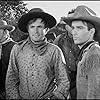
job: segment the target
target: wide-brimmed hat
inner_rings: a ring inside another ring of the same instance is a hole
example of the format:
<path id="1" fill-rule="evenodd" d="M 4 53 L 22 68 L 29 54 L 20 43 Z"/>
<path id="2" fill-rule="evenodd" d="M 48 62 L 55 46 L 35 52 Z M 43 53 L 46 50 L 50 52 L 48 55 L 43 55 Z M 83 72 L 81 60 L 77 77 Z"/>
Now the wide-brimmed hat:
<path id="1" fill-rule="evenodd" d="M 31 9 L 28 13 L 23 15 L 19 20 L 18 22 L 18 26 L 20 30 L 26 33 L 28 32 L 26 27 L 29 21 L 33 19 L 34 18 L 41 18 L 45 20 L 46 22 L 47 24 L 48 22 L 48 26 L 46 27 L 50 28 L 54 27 L 56 24 L 56 19 L 51 15 L 43 11 L 42 9 L 38 8 L 34 8 L 32 9 Z"/>
<path id="2" fill-rule="evenodd" d="M 94 40 L 96 41 L 100 41 L 100 18 L 96 16 L 96 13 L 91 9 L 86 6 L 82 5 L 80 6 L 78 6 L 75 10 L 74 14 L 70 17 L 68 17 L 64 18 L 64 21 L 69 25 L 71 25 L 72 21 L 77 20 L 81 20 L 89 22 L 94 25 L 94 26 L 96 30 Z"/>
<path id="3" fill-rule="evenodd" d="M 16 28 L 15 27 L 11 25 L 8 25 L 6 21 L 4 20 L 0 20 L 0 29 L 6 29 L 11 32 L 12 31 Z"/>

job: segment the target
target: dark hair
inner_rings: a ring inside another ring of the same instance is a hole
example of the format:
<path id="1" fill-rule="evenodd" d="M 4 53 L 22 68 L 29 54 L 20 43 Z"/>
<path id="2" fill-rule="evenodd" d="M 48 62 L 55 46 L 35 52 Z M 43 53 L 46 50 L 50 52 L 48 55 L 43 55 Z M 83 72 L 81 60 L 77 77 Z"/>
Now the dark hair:
<path id="1" fill-rule="evenodd" d="M 75 21 L 82 21 L 82 23 L 88 27 L 88 31 L 89 30 L 93 28 L 95 28 L 95 27 L 91 22 L 79 19 L 77 19 L 73 20 L 73 21 L 77 20 Z"/>
<path id="2" fill-rule="evenodd" d="M 85 20 L 81 21 L 83 22 L 83 24 L 87 23 L 88 30 L 93 29 L 91 28 L 95 28 L 95 27 L 91 22 L 87 21 L 83 21 Z"/>
<path id="3" fill-rule="evenodd" d="M 95 32 L 93 37 L 94 41 L 97 36 L 96 31 L 96 30 L 95 26 L 90 22 L 89 21 L 85 21 L 87 24 L 88 30 L 93 29 L 91 28 L 95 28 Z"/>

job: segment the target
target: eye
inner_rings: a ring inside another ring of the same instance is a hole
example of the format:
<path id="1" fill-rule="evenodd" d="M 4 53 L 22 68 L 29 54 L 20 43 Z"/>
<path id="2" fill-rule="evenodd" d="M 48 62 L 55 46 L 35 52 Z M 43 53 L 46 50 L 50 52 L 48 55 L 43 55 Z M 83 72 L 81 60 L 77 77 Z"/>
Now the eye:
<path id="1" fill-rule="evenodd" d="M 76 28 L 80 29 L 84 29 L 83 28 L 82 26 L 80 26 Z"/>
<path id="2" fill-rule="evenodd" d="M 45 27 L 41 25 L 39 26 L 37 27 L 39 28 L 43 28 Z"/>
<path id="3" fill-rule="evenodd" d="M 36 26 L 32 26 L 29 28 L 34 28 Z"/>
<path id="4" fill-rule="evenodd" d="M 75 27 L 71 26 L 72 29 L 75 29 L 73 28 Z"/>
<path id="5" fill-rule="evenodd" d="M 38 26 L 38 28 L 42 28 L 42 26 Z"/>

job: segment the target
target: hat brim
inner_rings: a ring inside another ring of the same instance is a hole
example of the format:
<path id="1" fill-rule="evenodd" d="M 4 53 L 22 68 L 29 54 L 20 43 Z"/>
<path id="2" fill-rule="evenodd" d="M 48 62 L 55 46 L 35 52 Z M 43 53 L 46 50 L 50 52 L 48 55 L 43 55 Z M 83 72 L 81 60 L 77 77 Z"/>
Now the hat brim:
<path id="1" fill-rule="evenodd" d="M 30 21 L 28 20 L 32 20 L 34 18 L 41 18 L 45 20 L 48 24 L 48 28 L 51 28 L 55 26 L 56 24 L 57 23 L 55 18 L 51 15 L 47 13 L 43 12 L 33 12 L 35 13 L 31 12 L 33 13 L 28 13 L 24 15 L 20 18 L 18 22 L 18 26 L 20 30 L 26 33 L 28 32 L 26 27 L 28 22 Z"/>
<path id="2" fill-rule="evenodd" d="M 47 34 L 44 36 L 48 39 L 46 40 L 50 39 L 53 39 L 53 41 L 56 37 L 57 36 L 53 33 L 49 33 L 51 34 Z"/>
<path id="3" fill-rule="evenodd" d="M 67 24 L 71 26 L 72 21 L 77 20 L 81 20 L 89 22 L 94 25 L 95 29 L 96 29 L 96 33 L 94 39 L 96 41 L 100 41 L 100 18 L 95 16 L 90 16 L 92 17 L 88 16 L 90 17 L 86 16 L 88 17 L 81 17 L 83 16 L 76 18 L 72 17 L 68 17 L 63 20 L 67 23 Z"/>
<path id="4" fill-rule="evenodd" d="M 14 26 L 10 25 L 2 25 L 1 27 L 0 25 L 0 29 L 5 29 L 11 32 L 12 31 L 14 30 Z"/>

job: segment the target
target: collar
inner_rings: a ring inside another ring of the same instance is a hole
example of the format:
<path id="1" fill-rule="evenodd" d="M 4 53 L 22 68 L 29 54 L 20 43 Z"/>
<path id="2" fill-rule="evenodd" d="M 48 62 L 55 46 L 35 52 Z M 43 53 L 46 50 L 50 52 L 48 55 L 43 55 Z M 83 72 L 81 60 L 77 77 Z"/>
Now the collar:
<path id="1" fill-rule="evenodd" d="M 84 49 L 83 53 L 87 52 L 91 47 L 92 45 L 97 44 L 98 46 L 98 42 L 93 42 L 88 46 L 86 46 L 88 47 Z"/>
<path id="2" fill-rule="evenodd" d="M 4 44 L 13 40 L 11 38 L 7 38 L 6 40 L 1 43 L 2 44 Z"/>

